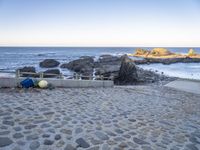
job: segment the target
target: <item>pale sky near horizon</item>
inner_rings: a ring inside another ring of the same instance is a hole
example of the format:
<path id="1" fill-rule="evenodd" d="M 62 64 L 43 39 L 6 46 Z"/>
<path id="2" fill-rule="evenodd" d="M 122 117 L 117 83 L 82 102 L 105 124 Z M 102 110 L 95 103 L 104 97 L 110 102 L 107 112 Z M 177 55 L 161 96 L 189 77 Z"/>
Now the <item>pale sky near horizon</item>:
<path id="1" fill-rule="evenodd" d="M 0 0 L 0 46 L 144 46 L 160 46 L 171 47 L 175 46 L 200 47 L 200 0 Z"/>

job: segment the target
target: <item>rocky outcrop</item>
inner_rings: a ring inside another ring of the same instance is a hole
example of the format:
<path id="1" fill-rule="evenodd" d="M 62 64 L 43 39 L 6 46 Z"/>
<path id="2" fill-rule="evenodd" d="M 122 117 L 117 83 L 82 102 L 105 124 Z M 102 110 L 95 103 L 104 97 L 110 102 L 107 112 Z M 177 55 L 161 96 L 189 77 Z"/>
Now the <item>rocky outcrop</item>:
<path id="1" fill-rule="evenodd" d="M 59 74 L 60 76 L 60 70 L 58 69 L 50 69 L 43 72 L 43 77 L 46 78 L 53 78 L 58 76 Z"/>
<path id="2" fill-rule="evenodd" d="M 188 54 L 189 57 L 194 56 L 196 56 L 197 55 L 194 49 L 189 49 Z"/>
<path id="3" fill-rule="evenodd" d="M 99 60 L 95 62 L 92 57 L 81 57 L 81 58 L 62 65 L 61 66 L 62 68 L 66 68 L 71 70 L 79 74 L 90 76 L 92 75 L 94 70 L 95 70 L 95 76 L 99 76 L 103 75 L 105 77 L 114 79 L 115 84 L 120 85 L 134 84 L 143 83 L 150 83 L 162 80 L 164 79 L 164 76 L 161 77 L 161 76 L 153 72 L 148 71 L 141 69 L 135 65 L 135 62 L 126 55 L 120 57 L 108 55 L 102 55 Z M 87 77 L 83 77 L 82 79 L 88 79 Z M 139 60 L 142 61 L 144 60 Z"/>
<path id="4" fill-rule="evenodd" d="M 17 69 L 21 72 L 27 72 L 36 73 L 36 71 L 35 67 L 31 66 L 26 66 L 22 68 Z"/>
<path id="5" fill-rule="evenodd" d="M 156 72 L 151 71 L 142 69 L 142 68 L 137 67 L 137 76 L 138 74 L 137 82 L 140 83 L 152 83 L 161 81 L 165 80 L 169 80 L 169 77 L 165 77 L 167 76 L 161 74 L 157 74 Z"/>
<path id="6" fill-rule="evenodd" d="M 167 64 L 165 65 L 176 63 L 193 63 L 200 62 L 200 54 L 198 54 L 192 49 L 189 50 L 188 54 L 179 54 L 173 53 L 168 50 L 164 48 L 154 48 L 153 50 L 149 51 L 141 49 L 136 50 L 136 53 L 132 55 L 133 54 L 129 54 L 129 56 L 133 56 L 142 59 L 136 59 L 133 61 L 137 64 L 143 64 L 158 63 Z"/>
<path id="7" fill-rule="evenodd" d="M 39 64 L 41 68 L 52 68 L 60 66 L 58 65 L 61 63 L 54 59 L 46 59 L 43 61 L 39 63 L 41 64 Z"/>
<path id="8" fill-rule="evenodd" d="M 66 68 L 70 70 L 74 71 L 78 73 L 87 74 L 92 74 L 94 65 L 94 61 L 93 57 L 87 56 L 83 56 L 85 57 L 82 57 L 79 59 L 72 61 L 68 63 L 63 64 L 59 67 L 64 68 Z"/>
<path id="9" fill-rule="evenodd" d="M 154 56 L 164 56 L 170 55 L 174 54 L 172 53 L 168 50 L 164 48 L 153 48 L 155 49 L 151 50 L 150 54 Z"/>
<path id="10" fill-rule="evenodd" d="M 19 70 L 22 75 L 22 77 L 37 77 L 37 75 L 31 74 L 28 73 L 36 73 L 36 71 L 35 67 L 31 66 L 25 66 L 25 67 L 17 69 L 18 70 Z"/>
<path id="11" fill-rule="evenodd" d="M 112 77 L 117 76 L 118 73 L 120 69 L 121 61 L 121 57 L 114 56 L 110 55 L 102 55 L 96 63 L 95 61 L 95 67 L 94 67 L 96 71 L 96 73 L 94 74 L 99 75 L 103 75 L 105 77 Z"/>
<path id="12" fill-rule="evenodd" d="M 114 65 L 119 64 L 120 64 L 121 60 L 121 58 L 116 56 L 108 55 L 101 55 L 99 58 L 99 62 L 98 60 L 99 64 L 103 65 L 104 64 L 108 65 L 109 64 L 113 64 L 111 65 L 116 64 Z"/>
<path id="13" fill-rule="evenodd" d="M 115 83 L 118 84 L 130 84 L 134 83 L 138 81 L 138 78 L 136 66 L 132 60 L 128 58 L 128 56 L 126 55 L 122 57 L 122 60 L 120 68 L 118 75 L 115 79 Z"/>
<path id="14" fill-rule="evenodd" d="M 150 54 L 150 51 L 144 49 L 138 48 L 135 50 L 135 55 L 146 55 Z"/>
<path id="15" fill-rule="evenodd" d="M 177 63 L 200 63 L 200 58 L 196 58 L 187 57 L 183 58 L 145 58 L 142 60 L 132 60 L 136 63 L 134 64 L 148 64 L 157 63 L 161 63 L 167 65 Z"/>

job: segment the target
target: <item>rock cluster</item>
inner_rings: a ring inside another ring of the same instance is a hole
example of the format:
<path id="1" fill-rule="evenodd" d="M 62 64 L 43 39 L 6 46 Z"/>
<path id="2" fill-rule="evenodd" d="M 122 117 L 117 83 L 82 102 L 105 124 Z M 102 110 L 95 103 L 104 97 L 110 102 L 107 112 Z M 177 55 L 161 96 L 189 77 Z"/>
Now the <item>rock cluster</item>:
<path id="1" fill-rule="evenodd" d="M 195 49 L 190 49 L 188 53 L 189 54 L 179 54 L 173 53 L 168 50 L 164 48 L 155 48 L 151 50 L 152 51 L 141 49 L 136 49 L 136 50 L 135 54 L 129 54 L 129 56 L 133 56 L 142 59 L 136 59 L 134 60 L 135 64 L 142 64 L 159 63 L 165 64 L 167 65 L 175 63 L 195 63 L 200 62 L 200 54 L 198 54 L 193 50 Z"/>
<path id="2" fill-rule="evenodd" d="M 45 59 L 45 60 L 39 63 L 39 66 L 42 68 L 48 68 L 47 70 L 43 72 L 43 77 L 46 78 L 53 78 L 57 76 L 61 73 L 59 69 L 54 69 L 54 68 L 59 66 L 60 62 L 56 61 L 58 60 L 50 59 Z M 22 73 L 23 73 L 22 76 L 25 77 L 39 77 L 39 73 L 36 72 L 36 68 L 32 66 L 26 66 L 22 68 L 17 69 Z M 35 73 L 33 74 L 28 74 L 30 73 Z"/>
<path id="3" fill-rule="evenodd" d="M 171 55 L 175 54 L 171 52 L 165 48 L 155 48 L 151 50 L 151 51 L 139 48 L 138 47 L 135 51 L 134 57 L 135 56 L 141 56 L 148 57 L 148 55 L 153 56 L 165 56 Z"/>
<path id="4" fill-rule="evenodd" d="M 61 64 L 59 68 L 65 68 L 75 72 L 82 75 L 84 77 L 81 79 L 89 79 L 89 76 L 95 75 L 97 79 L 101 79 L 101 76 L 105 77 L 108 79 L 114 79 L 115 84 L 134 84 L 138 82 L 153 82 L 158 81 L 164 78 L 162 78 L 158 75 L 152 72 L 146 71 L 139 68 L 134 64 L 138 64 L 147 63 L 155 60 L 147 59 L 134 61 L 131 59 L 126 55 L 120 57 L 116 56 L 108 55 L 101 55 L 97 61 L 94 60 L 94 57 L 90 56 L 83 56 L 76 60 L 74 60 L 70 62 Z M 47 68 L 49 69 L 43 72 L 43 77 L 46 78 L 55 78 L 61 73 L 60 70 L 56 67 L 61 63 L 53 59 L 47 59 L 41 62 L 40 63 L 40 67 Z M 19 69 L 22 72 L 27 72 L 36 73 L 36 69 L 34 67 L 28 66 L 30 67 L 26 67 Z M 23 76 L 28 77 L 39 77 L 39 74 L 33 75 L 28 74 L 24 74 Z M 139 51 L 142 53 L 142 50 Z"/>
<path id="5" fill-rule="evenodd" d="M 95 75 L 98 76 L 102 76 L 114 79 L 115 84 L 121 84 L 119 85 L 130 84 L 134 84 L 144 82 L 153 82 L 158 81 L 162 79 L 164 79 L 164 77 L 153 72 L 146 71 L 137 67 L 132 59 L 131 59 L 126 55 L 120 57 L 109 55 L 102 55 L 97 61 L 93 61 L 93 57 L 86 56 L 88 57 L 83 57 L 79 59 L 61 65 L 62 68 L 66 68 L 70 70 L 74 71 L 80 74 L 80 73 L 84 75 L 92 75 L 95 70 Z M 137 76 L 139 72 L 140 76 Z"/>

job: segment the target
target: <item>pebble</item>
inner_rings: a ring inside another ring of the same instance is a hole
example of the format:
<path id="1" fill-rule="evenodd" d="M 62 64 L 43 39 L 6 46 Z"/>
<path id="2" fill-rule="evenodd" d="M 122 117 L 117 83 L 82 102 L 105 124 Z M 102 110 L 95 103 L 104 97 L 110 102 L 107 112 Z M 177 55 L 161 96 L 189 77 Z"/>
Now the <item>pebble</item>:
<path id="1" fill-rule="evenodd" d="M 42 137 L 45 138 L 49 138 L 50 136 L 50 134 L 43 134 Z"/>
<path id="2" fill-rule="evenodd" d="M 56 136 L 55 134 L 55 140 L 60 140 L 61 139 L 61 135 L 57 134 Z"/>
<path id="3" fill-rule="evenodd" d="M 71 135 L 72 133 L 72 131 L 67 129 L 61 129 L 60 132 L 62 132 L 62 133 Z"/>
<path id="4" fill-rule="evenodd" d="M 65 145 L 65 142 L 62 140 L 61 140 L 55 145 L 59 148 Z"/>
<path id="5" fill-rule="evenodd" d="M 37 127 L 37 125 L 31 124 L 24 127 L 24 128 L 28 130 L 32 129 L 36 127 Z"/>
<path id="6" fill-rule="evenodd" d="M 95 135 L 100 139 L 103 140 L 108 140 L 109 138 L 107 135 L 102 132 L 98 131 L 96 133 L 95 131 Z"/>
<path id="7" fill-rule="evenodd" d="M 133 138 L 133 141 L 138 144 L 140 145 L 149 144 L 149 143 L 137 138 Z"/>
<path id="8" fill-rule="evenodd" d="M 36 141 L 32 141 L 34 142 L 31 142 L 29 147 L 31 150 L 35 150 L 39 148 L 40 146 L 40 142 Z"/>
<path id="9" fill-rule="evenodd" d="M 20 133 L 15 133 L 13 136 L 13 138 L 19 139 L 20 138 L 24 137 L 24 135 Z"/>
<path id="10" fill-rule="evenodd" d="M 83 130 L 82 128 L 81 128 L 76 128 L 75 133 L 78 134 L 84 131 Z"/>
<path id="11" fill-rule="evenodd" d="M 136 122 L 136 119 L 127 119 L 131 122 Z"/>
<path id="12" fill-rule="evenodd" d="M 5 125 L 14 126 L 15 122 L 14 124 L 14 121 L 4 120 L 2 123 Z"/>
<path id="13" fill-rule="evenodd" d="M 80 138 L 76 140 L 76 142 L 78 145 L 78 147 L 87 148 L 91 146 L 82 138 Z"/>
<path id="14" fill-rule="evenodd" d="M 44 145 L 51 145 L 55 142 L 54 141 L 46 139 L 44 141 Z"/>
<path id="15" fill-rule="evenodd" d="M 119 134 L 123 134 L 125 132 L 120 129 L 115 129 L 115 132 Z"/>
<path id="16" fill-rule="evenodd" d="M 102 146 L 102 150 L 110 150 L 111 149 L 108 144 L 103 144 Z"/>
<path id="17" fill-rule="evenodd" d="M 35 140 L 39 138 L 40 137 L 36 134 L 31 134 L 33 135 L 29 135 L 25 138 L 28 140 Z"/>
<path id="18" fill-rule="evenodd" d="M 98 145 L 103 143 L 103 141 L 94 139 L 93 137 L 91 140 L 91 143 L 94 145 Z"/>
<path id="19" fill-rule="evenodd" d="M 194 145 L 196 144 L 188 144 L 185 146 L 191 150 L 200 150 Z"/>
<path id="20" fill-rule="evenodd" d="M 14 142 L 9 138 L 7 137 L 0 137 L 0 147 L 3 147 L 8 146 Z"/>
<path id="21" fill-rule="evenodd" d="M 2 131 L 1 130 L 0 135 L 7 135 L 11 132 L 9 131 Z"/>

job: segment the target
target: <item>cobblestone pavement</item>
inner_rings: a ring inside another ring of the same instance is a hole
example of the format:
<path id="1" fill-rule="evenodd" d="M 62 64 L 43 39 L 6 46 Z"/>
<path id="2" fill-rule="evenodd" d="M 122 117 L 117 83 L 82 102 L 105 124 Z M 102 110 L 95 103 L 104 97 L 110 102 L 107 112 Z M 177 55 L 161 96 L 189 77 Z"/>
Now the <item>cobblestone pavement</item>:
<path id="1" fill-rule="evenodd" d="M 200 95 L 196 95 L 177 91 L 161 86 L 127 86 L 123 87 L 88 89 L 68 89 L 42 90 L 30 90 L 26 91 L 13 89 L 0 89 L 0 149 L 3 150 L 63 150 L 85 149 L 92 150 L 154 150 L 200 150 Z"/>

